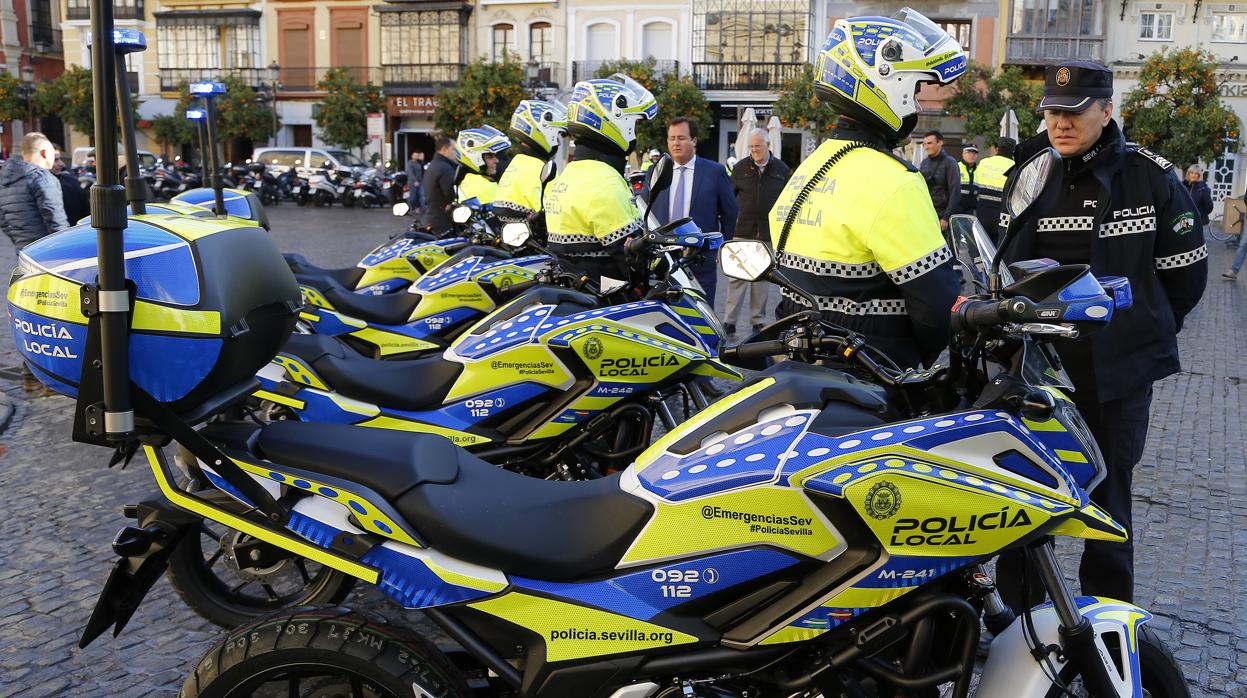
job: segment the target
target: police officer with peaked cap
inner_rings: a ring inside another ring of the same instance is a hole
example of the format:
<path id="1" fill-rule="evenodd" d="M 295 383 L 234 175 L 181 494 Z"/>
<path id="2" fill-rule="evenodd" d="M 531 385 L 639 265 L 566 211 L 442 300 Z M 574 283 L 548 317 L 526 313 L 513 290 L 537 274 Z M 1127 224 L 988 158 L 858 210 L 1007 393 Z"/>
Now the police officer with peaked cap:
<path id="1" fill-rule="evenodd" d="M 1092 62 L 1070 61 L 1047 67 L 1044 95 L 1038 109 L 1044 116 L 1046 131 L 1018 145 L 1016 161 L 1020 163 L 1050 144 L 1064 159 L 1062 195 L 1053 208 L 1023 230 L 1006 252 L 1006 262 L 1047 257 L 1063 264 L 1088 264 L 1097 276 L 1125 276 L 1130 280 L 1134 307 L 1116 313 L 1105 329 L 1056 344 L 1075 389 L 1073 398 L 1099 446 L 1107 466 L 1107 478 L 1091 493 L 1092 499 L 1131 532 L 1131 472 L 1141 458 L 1148 429 L 1153 382 L 1180 371 L 1177 337 L 1185 318 L 1202 297 L 1206 282 L 1208 253 L 1199 216 L 1173 165 L 1161 155 L 1129 145 L 1112 116 L 1113 74 L 1109 68 Z M 1079 573 L 1083 594 L 1131 601 L 1133 596 L 1133 543 L 1087 541 Z M 1020 607 L 1020 596 L 1002 588 L 1014 608 Z M 1018 576 L 1001 573 L 1002 580 Z"/>

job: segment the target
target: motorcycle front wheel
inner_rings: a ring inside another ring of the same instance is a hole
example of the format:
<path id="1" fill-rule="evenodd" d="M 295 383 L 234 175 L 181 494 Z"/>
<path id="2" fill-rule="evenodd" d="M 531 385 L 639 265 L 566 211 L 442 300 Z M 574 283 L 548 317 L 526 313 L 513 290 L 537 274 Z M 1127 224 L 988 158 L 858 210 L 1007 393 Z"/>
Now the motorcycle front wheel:
<path id="1" fill-rule="evenodd" d="M 212 522 L 202 521 L 197 535 L 188 533 L 171 555 L 166 575 L 178 596 L 200 616 L 221 627 L 233 628 L 284 608 L 312 604 L 337 604 L 344 600 L 354 586 L 354 577 L 303 558 L 282 553 L 273 547 Z M 259 558 L 259 563 L 250 560 L 253 554 Z"/>
<path id="2" fill-rule="evenodd" d="M 464 679 L 448 658 L 426 639 L 376 617 L 341 608 L 303 609 L 271 615 L 228 634 L 202 657 L 180 691 L 179 698 L 219 698 L 309 696 L 350 696 L 354 698 L 397 698 L 415 695 L 436 698 L 467 698 L 471 695 Z"/>
<path id="3" fill-rule="evenodd" d="M 1182 671 L 1169 649 L 1150 627 L 1141 626 L 1137 634 L 1139 646 L 1141 683 L 1144 695 L 1153 698 L 1190 698 L 1190 691 Z M 1060 686 L 1054 685 L 1047 694 L 1047 698 L 1056 698 L 1070 694 L 1077 696 L 1091 696 L 1070 666 L 1065 666 L 1060 673 L 1060 681 L 1068 687 L 1068 692 Z M 1120 648 L 1109 648 L 1114 652 L 1120 652 Z M 1113 659 L 1120 664 L 1120 656 Z"/>

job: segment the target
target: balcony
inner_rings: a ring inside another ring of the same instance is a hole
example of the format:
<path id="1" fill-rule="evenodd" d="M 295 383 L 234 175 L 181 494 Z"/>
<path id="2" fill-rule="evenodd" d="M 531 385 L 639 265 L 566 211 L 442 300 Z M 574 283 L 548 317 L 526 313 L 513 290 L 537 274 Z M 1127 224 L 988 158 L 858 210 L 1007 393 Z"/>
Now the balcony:
<path id="1" fill-rule="evenodd" d="M 113 4 L 114 10 L 114 19 L 137 20 L 145 20 L 144 0 L 115 0 Z M 90 20 L 90 3 L 86 0 L 68 0 L 66 20 Z"/>
<path id="2" fill-rule="evenodd" d="M 1034 35 L 1012 34 L 1007 37 L 1006 50 L 1006 64 L 1021 65 L 1041 65 L 1071 60 L 1085 60 L 1103 63 L 1105 36 L 1087 35 Z"/>
<path id="3" fill-rule="evenodd" d="M 433 89 L 452 85 L 460 80 L 466 64 L 458 63 L 437 63 L 433 64 L 394 64 L 382 66 L 383 83 L 388 91 L 397 90 L 411 94 L 422 92 L 431 92 Z"/>
<path id="4" fill-rule="evenodd" d="M 704 62 L 693 64 L 693 80 L 703 90 L 747 90 L 778 91 L 788 79 L 799 75 L 807 64 L 802 62 L 782 63 L 727 62 Z"/>
<path id="5" fill-rule="evenodd" d="M 359 83 L 379 85 L 382 78 L 382 72 L 379 67 L 359 66 L 348 67 L 344 66 L 326 67 L 283 67 L 279 67 L 278 78 L 280 83 L 279 92 L 318 92 L 317 85 L 328 71 L 337 68 L 343 69 Z"/>
<path id="6" fill-rule="evenodd" d="M 522 64 L 526 76 L 525 81 L 526 86 L 530 88 L 558 88 L 560 83 L 560 64 L 552 62 L 538 62 L 534 61 Z"/>
<path id="7" fill-rule="evenodd" d="M 211 68 L 168 68 L 160 67 L 159 71 L 161 91 L 177 91 L 183 83 L 190 83 L 204 81 L 218 81 L 227 76 L 236 76 L 241 78 L 250 86 L 254 88 L 260 87 L 268 82 L 270 73 L 268 68 L 235 68 L 231 69 Z"/>
<path id="8" fill-rule="evenodd" d="M 31 47 L 37 54 L 60 54 L 63 50 L 61 31 L 50 25 L 37 23 L 32 23 L 30 35 Z"/>
<path id="9" fill-rule="evenodd" d="M 573 69 L 572 83 L 594 79 L 598 70 L 604 65 L 617 63 L 621 60 L 635 61 L 639 62 L 644 59 L 619 59 L 607 61 L 606 60 L 574 61 L 572 65 Z M 654 76 L 660 76 L 679 71 L 679 64 L 677 60 L 654 60 Z"/>

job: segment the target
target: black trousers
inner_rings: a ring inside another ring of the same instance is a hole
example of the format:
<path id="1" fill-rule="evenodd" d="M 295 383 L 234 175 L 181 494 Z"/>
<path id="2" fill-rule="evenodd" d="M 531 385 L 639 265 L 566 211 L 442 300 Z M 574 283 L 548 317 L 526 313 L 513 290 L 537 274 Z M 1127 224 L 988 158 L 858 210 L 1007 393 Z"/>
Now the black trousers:
<path id="1" fill-rule="evenodd" d="M 1099 447 L 1107 467 L 1106 479 L 1091 493 L 1091 499 L 1125 528 L 1130 537 L 1125 543 L 1086 540 L 1079 571 L 1082 595 L 1107 597 L 1133 603 L 1134 576 L 1133 571 L 1134 555 L 1131 488 L 1134 468 L 1142 457 L 1149 424 L 1152 389 L 1150 385 L 1122 399 L 1108 402 L 1075 401 Z M 998 586 L 1006 603 L 1017 612 L 1043 601 L 1043 589 L 1035 576 L 1030 578 L 1030 598 L 1023 598 L 1021 585 L 1022 571 L 1021 552 L 1002 554 L 997 567 Z"/>

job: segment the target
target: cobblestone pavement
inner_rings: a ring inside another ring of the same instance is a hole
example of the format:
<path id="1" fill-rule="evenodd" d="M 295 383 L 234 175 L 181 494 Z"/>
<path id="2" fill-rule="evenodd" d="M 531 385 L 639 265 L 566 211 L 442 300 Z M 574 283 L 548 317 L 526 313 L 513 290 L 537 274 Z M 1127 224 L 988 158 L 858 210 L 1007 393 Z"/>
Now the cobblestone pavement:
<path id="1" fill-rule="evenodd" d="M 70 442 L 71 401 L 60 397 L 34 397 L 23 392 L 12 371 L 18 361 L 9 332 L 0 332 L 0 388 L 17 407 L 12 423 L 0 441 L 0 538 L 8 543 L 0 547 L 0 698 L 71 695 L 85 697 L 174 695 L 189 668 L 221 633 L 188 610 L 164 581 L 158 583 L 121 638 L 103 637 L 86 650 L 75 644 L 113 559 L 109 544 L 116 530 L 125 523 L 119 508 L 155 490 L 145 467 L 106 470 L 107 451 Z M 1153 622 L 1185 668 L 1194 695 L 1247 696 L 1247 579 L 1247 467 L 1245 460 L 1247 391 L 1240 379 L 1247 378 L 1247 282 L 1232 283 L 1218 277 L 1230 261 L 1226 249 L 1215 243 L 1209 290 L 1181 336 L 1185 372 L 1157 384 L 1146 456 L 1136 474 L 1137 602 L 1158 615 Z M 388 213 L 297 208 L 286 205 L 271 210 L 275 238 L 283 250 L 303 252 L 316 264 L 349 265 L 397 226 Z M 372 589 L 363 589 L 347 602 L 418 622 L 418 615 L 398 612 Z M 5 285 L 15 257 L 7 242 L 0 242 L 0 283 Z M 1075 546 L 1062 547 L 1066 571 L 1076 570 Z"/>

